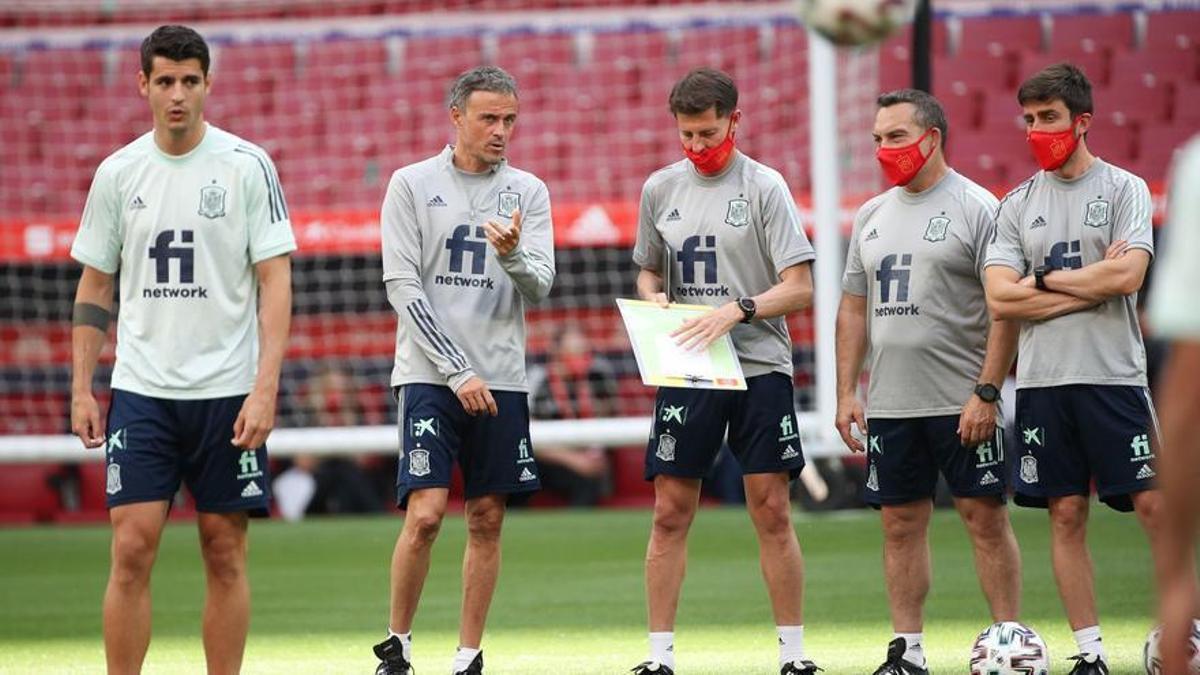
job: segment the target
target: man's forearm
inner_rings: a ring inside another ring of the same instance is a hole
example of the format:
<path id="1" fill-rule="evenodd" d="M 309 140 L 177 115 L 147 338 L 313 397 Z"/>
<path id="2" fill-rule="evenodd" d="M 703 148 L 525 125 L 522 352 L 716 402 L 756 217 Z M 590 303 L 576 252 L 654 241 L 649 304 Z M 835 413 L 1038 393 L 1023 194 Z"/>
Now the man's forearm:
<path id="1" fill-rule="evenodd" d="M 1077 269 L 1054 270 L 1045 274 L 1044 281 L 1047 289 L 1086 300 L 1093 304 L 1115 297 L 1127 295 L 1135 292 L 1140 288 L 1148 261 L 1148 254 L 1139 249 L 1116 258 L 1102 260 Z"/>
<path id="2" fill-rule="evenodd" d="M 1016 354 L 1021 322 L 1012 320 L 996 320 L 991 323 L 988 335 L 985 359 L 977 382 L 993 384 L 998 387 L 1002 384 L 1009 372 Z"/>
<path id="3" fill-rule="evenodd" d="M 843 300 L 843 305 L 839 310 L 837 318 L 835 346 L 836 356 L 836 383 L 837 397 L 842 398 L 856 395 L 859 377 L 867 348 L 866 313 L 856 312 L 854 308 L 846 307 Z M 865 312 L 865 298 L 863 308 Z"/>
<path id="4" fill-rule="evenodd" d="M 290 331 L 291 307 L 292 300 L 291 287 L 290 260 L 285 257 L 282 261 L 274 260 L 269 274 L 260 274 L 260 304 L 259 313 L 260 351 L 255 390 L 274 395 L 278 390 L 280 376 Z"/>

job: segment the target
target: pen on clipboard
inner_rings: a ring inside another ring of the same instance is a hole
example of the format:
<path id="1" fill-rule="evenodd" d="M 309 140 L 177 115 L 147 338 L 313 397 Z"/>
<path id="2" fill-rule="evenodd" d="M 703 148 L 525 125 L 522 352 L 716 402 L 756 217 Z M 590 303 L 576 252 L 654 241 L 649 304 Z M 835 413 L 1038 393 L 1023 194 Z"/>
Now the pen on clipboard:
<path id="1" fill-rule="evenodd" d="M 699 376 L 691 375 L 686 375 L 682 377 L 689 382 L 694 384 L 699 383 L 707 383 L 711 384 L 715 382 L 715 380 L 711 378 Z"/>

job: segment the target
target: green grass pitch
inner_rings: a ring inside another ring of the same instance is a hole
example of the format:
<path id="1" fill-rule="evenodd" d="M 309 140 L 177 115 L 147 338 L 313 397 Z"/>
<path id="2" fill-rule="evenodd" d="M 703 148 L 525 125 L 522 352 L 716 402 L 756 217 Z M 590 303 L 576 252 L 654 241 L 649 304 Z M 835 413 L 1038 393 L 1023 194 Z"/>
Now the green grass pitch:
<path id="1" fill-rule="evenodd" d="M 625 673 L 646 654 L 641 564 L 651 515 L 645 511 L 597 511 L 589 512 L 513 512 L 506 522 L 503 569 L 484 644 L 488 674 Z M 400 517 L 253 523 L 251 531 L 251 568 L 254 611 L 244 673 L 373 673 L 370 645 L 382 638 L 387 616 L 388 564 Z M 0 673 L 101 673 L 104 664 L 99 609 L 107 572 L 109 531 L 101 525 L 0 530 Z M 749 521 L 741 509 L 705 509 L 698 515 L 690 540 L 690 561 L 675 632 L 680 675 L 778 673 L 776 641 Z M 863 511 L 831 515 L 797 515 L 797 528 L 807 561 L 806 644 L 810 655 L 831 674 L 869 674 L 882 659 L 890 631 L 881 571 L 879 524 L 875 513 Z M 1152 587 L 1147 543 L 1134 518 L 1094 505 L 1090 534 L 1104 635 L 1115 675 L 1140 674 L 1140 646 L 1152 623 Z M 933 524 L 934 587 L 926 609 L 926 640 L 933 673 L 963 673 L 973 636 L 989 623 L 963 530 L 954 512 L 938 512 Z M 194 524 L 169 525 L 154 575 L 154 635 L 146 664 L 146 673 L 203 673 L 199 626 L 203 586 Z M 456 638 L 464 526 L 461 517 L 451 517 L 442 530 L 415 627 L 415 664 L 422 675 L 448 673 Z M 1049 563 L 1048 524 L 1043 511 L 1012 510 L 1024 562 L 1023 618 L 1048 641 L 1055 673 L 1066 673 L 1074 646 L 1056 594 Z"/>

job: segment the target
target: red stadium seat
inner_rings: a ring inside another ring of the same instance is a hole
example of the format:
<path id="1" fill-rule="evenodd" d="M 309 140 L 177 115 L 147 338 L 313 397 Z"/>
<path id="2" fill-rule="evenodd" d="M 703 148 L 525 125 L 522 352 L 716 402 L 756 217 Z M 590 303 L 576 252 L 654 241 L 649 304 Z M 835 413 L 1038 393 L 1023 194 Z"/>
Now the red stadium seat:
<path id="1" fill-rule="evenodd" d="M 1137 127 L 1119 114 L 1105 113 L 1103 108 L 1098 107 L 1091 124 L 1087 139 L 1088 148 L 1092 153 L 1116 164 L 1123 165 L 1133 161 L 1137 155 Z"/>
<path id="2" fill-rule="evenodd" d="M 1146 36 L 1144 47 L 1145 51 L 1174 53 L 1180 50 L 1195 52 L 1200 42 L 1200 11 L 1192 10 L 1155 11 L 1148 13 Z"/>
<path id="3" fill-rule="evenodd" d="M 1012 82 L 1013 94 L 1022 82 L 1047 66 L 1065 62 L 1073 65 L 1082 70 L 1095 87 L 1102 87 L 1108 82 L 1110 69 L 1110 57 L 1106 51 L 1094 51 L 1090 52 L 1056 49 L 1050 52 L 1021 52 L 1015 55 L 1015 77 Z"/>
<path id="4" fill-rule="evenodd" d="M 1117 12 L 1109 13 L 1056 14 L 1052 16 L 1052 24 L 1050 46 L 1051 50 L 1082 51 L 1098 51 L 1102 49 L 1128 49 L 1134 46 L 1133 16 L 1131 12 Z"/>
<path id="5" fill-rule="evenodd" d="M 1200 83 L 1178 83 L 1175 89 L 1171 117 L 1174 124 L 1189 128 L 1200 128 Z"/>
<path id="6" fill-rule="evenodd" d="M 1181 51 L 1128 51 L 1115 53 L 1112 60 L 1109 86 L 1117 88 L 1139 86 L 1154 86 L 1161 83 L 1179 81 L 1194 82 L 1196 78 L 1197 54 L 1194 50 Z"/>
<path id="7" fill-rule="evenodd" d="M 1009 52 L 1024 51 L 1041 51 L 1047 46 L 1041 16 L 1032 16 L 964 18 L 961 22 L 961 36 L 958 46 L 957 54 L 963 55 L 980 54 L 999 56 Z"/>
<path id="8" fill-rule="evenodd" d="M 1151 123 L 1158 123 L 1168 120 L 1171 114 L 1171 107 L 1172 92 L 1169 86 L 1155 82 L 1121 87 L 1097 88 L 1093 90 L 1093 101 L 1097 113 L 1110 114 L 1120 114 L 1130 121 L 1143 121 Z"/>

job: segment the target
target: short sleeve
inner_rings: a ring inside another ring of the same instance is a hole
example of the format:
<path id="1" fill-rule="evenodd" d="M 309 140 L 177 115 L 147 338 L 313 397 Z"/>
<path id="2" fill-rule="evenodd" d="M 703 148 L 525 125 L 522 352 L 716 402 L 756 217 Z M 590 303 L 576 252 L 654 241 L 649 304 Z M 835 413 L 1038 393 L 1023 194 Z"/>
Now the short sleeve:
<path id="1" fill-rule="evenodd" d="M 868 287 L 866 273 L 862 262 L 860 241 L 861 233 L 869 212 L 869 208 L 865 205 L 860 207 L 855 216 L 851 236 L 848 242 L 847 253 L 842 282 L 843 291 L 852 295 L 861 296 L 868 296 Z"/>
<path id="2" fill-rule="evenodd" d="M 815 251 L 802 228 L 801 220 L 794 200 L 781 175 L 774 173 L 764 188 L 762 199 L 762 217 L 770 253 L 777 274 L 794 265 L 811 261 L 815 258 Z"/>
<path id="3" fill-rule="evenodd" d="M 1019 221 L 1020 215 L 1020 198 L 1015 191 L 1002 200 L 997 208 L 993 233 L 987 247 L 984 267 L 995 266 L 1005 266 L 1013 269 L 1023 276 L 1030 272 L 1022 244 Z M 1030 189 L 1027 185 L 1017 189 L 1021 191 Z"/>
<path id="4" fill-rule="evenodd" d="M 990 245 L 995 235 L 997 210 L 1000 203 L 989 193 L 982 192 L 973 198 L 969 198 L 967 203 L 970 210 L 968 214 L 973 235 L 972 240 L 976 274 L 982 281 Z"/>
<path id="5" fill-rule="evenodd" d="M 657 218 L 656 207 L 651 184 L 648 180 L 643 187 L 639 208 L 636 241 L 633 253 L 633 260 L 640 268 L 658 272 L 662 272 L 661 268 L 664 248 L 665 244 L 661 234 L 655 226 Z"/>
<path id="6" fill-rule="evenodd" d="M 1113 240 L 1125 240 L 1130 249 L 1142 249 L 1154 255 L 1153 230 L 1153 209 L 1149 188 L 1143 179 L 1131 175 L 1126 188 L 1120 195 L 1114 207 Z"/>
<path id="7" fill-rule="evenodd" d="M 297 247 L 281 185 L 274 164 L 266 153 L 259 149 L 245 152 L 254 159 L 244 174 L 244 186 L 246 197 L 246 220 L 249 236 L 249 252 L 251 263 L 257 263 L 270 258 L 294 251 Z"/>
<path id="8" fill-rule="evenodd" d="M 90 188 L 77 233 L 71 249 L 71 258 L 107 274 L 115 274 L 119 268 L 122 244 L 121 201 L 115 173 L 108 164 L 104 162 L 97 170 Z"/>
<path id="9" fill-rule="evenodd" d="M 381 211 L 383 281 L 399 279 L 420 280 L 421 239 L 412 189 L 402 173 L 396 172 L 389 183 Z"/>

